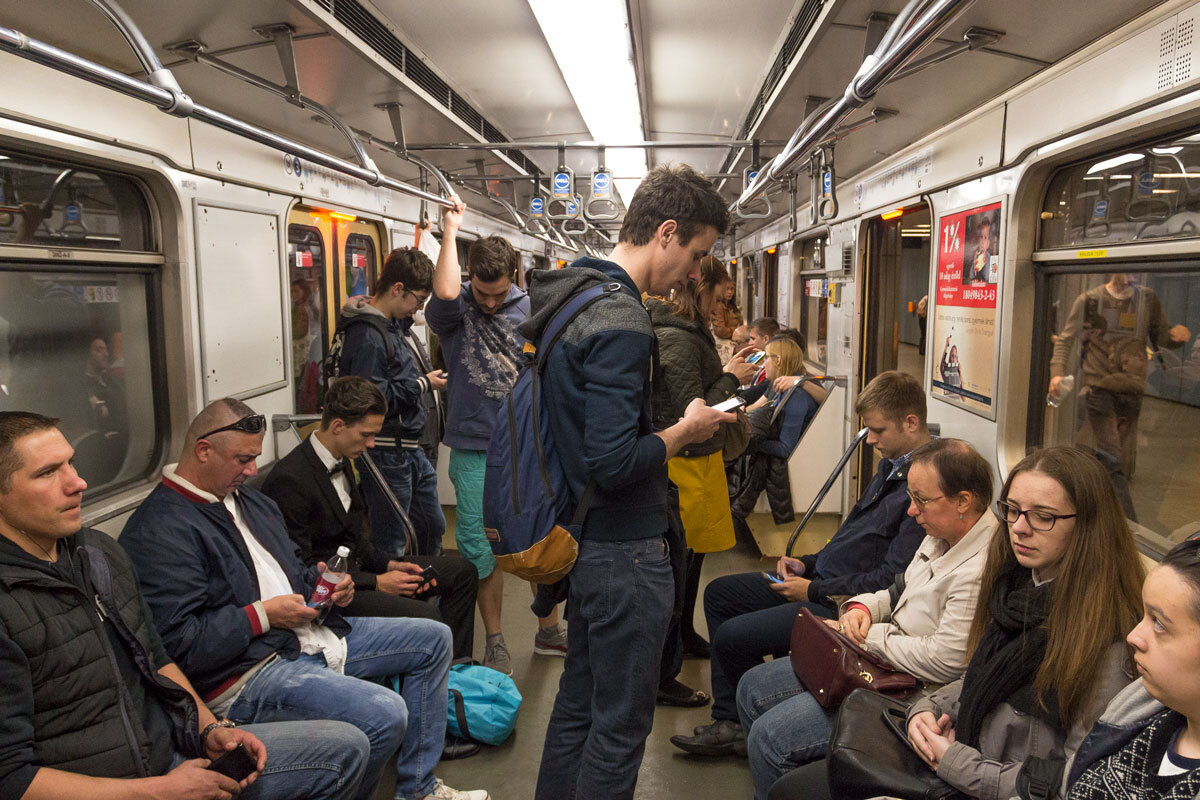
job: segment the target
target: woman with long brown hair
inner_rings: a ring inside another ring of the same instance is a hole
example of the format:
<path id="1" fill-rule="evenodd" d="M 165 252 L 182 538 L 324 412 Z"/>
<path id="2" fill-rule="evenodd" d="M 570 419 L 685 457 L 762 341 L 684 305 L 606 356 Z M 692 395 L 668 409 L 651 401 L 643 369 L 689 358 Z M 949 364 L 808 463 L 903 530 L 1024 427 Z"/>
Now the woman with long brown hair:
<path id="1" fill-rule="evenodd" d="M 1132 536 L 1106 471 L 1093 456 L 1075 447 L 1050 447 L 1027 456 L 1011 471 L 995 509 L 1004 523 L 991 543 L 981 585 L 981 598 L 969 637 L 973 654 L 964 678 L 917 702 L 908 713 L 910 742 L 941 778 L 969 796 L 988 800 L 1012 797 L 1019 772 L 1027 758 L 1065 760 L 1073 754 L 1110 699 L 1130 681 L 1130 658 L 1124 635 L 1141 617 L 1140 589 L 1144 573 Z"/>

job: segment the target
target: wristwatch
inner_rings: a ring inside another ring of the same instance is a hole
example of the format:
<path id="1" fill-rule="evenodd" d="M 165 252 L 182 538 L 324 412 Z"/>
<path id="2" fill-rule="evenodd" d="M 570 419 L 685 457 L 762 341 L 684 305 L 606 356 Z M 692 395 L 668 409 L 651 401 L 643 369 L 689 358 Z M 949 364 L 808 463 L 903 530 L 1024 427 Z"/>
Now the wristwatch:
<path id="1" fill-rule="evenodd" d="M 207 738 L 214 729 L 219 728 L 233 728 L 237 727 L 236 723 L 226 718 L 224 718 L 213 722 L 208 725 L 201 731 L 200 736 L 202 746 L 207 748 Z"/>

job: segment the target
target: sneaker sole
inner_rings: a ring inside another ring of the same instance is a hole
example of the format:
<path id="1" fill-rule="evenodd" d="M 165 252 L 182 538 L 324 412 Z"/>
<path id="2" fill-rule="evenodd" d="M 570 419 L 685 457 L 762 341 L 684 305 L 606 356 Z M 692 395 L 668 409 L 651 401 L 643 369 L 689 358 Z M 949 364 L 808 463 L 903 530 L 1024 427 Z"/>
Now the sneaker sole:
<path id="1" fill-rule="evenodd" d="M 481 666 L 494 670 L 510 677 L 514 674 L 513 670 L 510 666 L 507 671 L 499 668 L 493 665 L 487 664 L 486 663 Z"/>
<path id="2" fill-rule="evenodd" d="M 565 657 L 567 653 L 567 649 L 544 645 L 535 644 L 534 649 L 534 654 Z"/>

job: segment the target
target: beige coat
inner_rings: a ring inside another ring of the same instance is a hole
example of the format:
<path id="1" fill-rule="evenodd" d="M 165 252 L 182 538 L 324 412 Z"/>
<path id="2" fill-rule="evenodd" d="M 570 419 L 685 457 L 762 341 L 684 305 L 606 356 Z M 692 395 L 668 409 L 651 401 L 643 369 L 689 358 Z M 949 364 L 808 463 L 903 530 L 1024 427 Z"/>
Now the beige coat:
<path id="1" fill-rule="evenodd" d="M 998 524 L 992 513 L 985 512 L 961 540 L 949 549 L 943 540 L 926 536 L 906 570 L 904 589 L 893 609 L 888 589 L 856 596 L 847 603 L 862 603 L 869 610 L 873 624 L 869 628 L 864 646 L 899 668 L 929 683 L 942 684 L 955 680 L 964 673 L 968 660 L 966 649 L 970 625 L 975 612 L 987 548 Z"/>
<path id="2" fill-rule="evenodd" d="M 939 765 L 938 776 L 971 797 L 983 800 L 1000 800 L 1014 797 L 1017 774 L 1026 758 L 1033 757 L 1066 760 L 1072 757 L 1087 733 L 1112 698 L 1130 682 L 1127 650 L 1123 641 L 1110 646 L 1096 676 L 1094 692 L 1082 718 L 1068 732 L 1054 728 L 1040 718 L 1019 712 L 1003 702 L 984 719 L 978 750 L 957 742 L 950 745 Z M 939 718 L 944 713 L 957 721 L 962 683 L 960 679 L 913 704 L 909 711 L 909 718 L 927 710 Z"/>

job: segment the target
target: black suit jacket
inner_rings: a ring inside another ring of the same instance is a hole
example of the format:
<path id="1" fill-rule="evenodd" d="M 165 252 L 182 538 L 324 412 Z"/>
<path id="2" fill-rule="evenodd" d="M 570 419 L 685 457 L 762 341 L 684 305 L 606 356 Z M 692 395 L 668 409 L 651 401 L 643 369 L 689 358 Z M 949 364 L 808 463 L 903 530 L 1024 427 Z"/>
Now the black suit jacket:
<path id="1" fill-rule="evenodd" d="M 344 509 L 326 469 L 308 439 L 276 463 L 263 483 L 262 490 L 276 502 L 281 510 L 290 535 L 298 547 L 300 558 L 309 564 L 330 560 L 340 545 L 351 548 L 351 574 L 358 588 L 375 589 L 377 584 L 375 576 L 387 570 L 389 559 L 374 548 L 368 535 L 365 504 L 355 481 L 353 470 L 345 468 L 351 503 L 348 511 Z"/>

